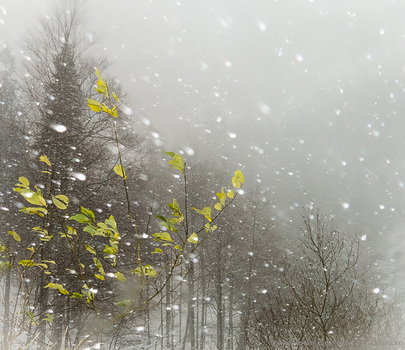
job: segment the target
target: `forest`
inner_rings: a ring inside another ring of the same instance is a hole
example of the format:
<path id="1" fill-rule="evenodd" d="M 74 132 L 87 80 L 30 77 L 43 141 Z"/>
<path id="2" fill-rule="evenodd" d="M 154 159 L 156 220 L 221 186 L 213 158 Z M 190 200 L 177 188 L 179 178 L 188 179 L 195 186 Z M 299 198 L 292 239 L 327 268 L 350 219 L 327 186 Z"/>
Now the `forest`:
<path id="1" fill-rule="evenodd" d="M 183 350 L 304 349 L 400 349 L 405 343 L 403 295 L 389 283 L 389 272 L 375 258 L 365 234 L 349 227 L 341 228 L 330 213 L 313 205 L 301 204 L 297 222 L 290 235 L 266 204 L 266 189 L 245 179 L 245 167 L 231 157 L 223 158 L 211 149 L 206 157 L 193 157 L 185 151 L 167 149 L 164 143 L 155 142 L 136 127 L 131 99 L 110 67 L 109 58 L 97 55 L 86 37 L 80 5 L 73 1 L 70 9 L 60 8 L 49 17 L 39 20 L 26 41 L 26 62 L 16 62 L 13 52 L 4 44 L 0 53 L 0 165 L 0 337 L 1 349 L 179 349 Z"/>

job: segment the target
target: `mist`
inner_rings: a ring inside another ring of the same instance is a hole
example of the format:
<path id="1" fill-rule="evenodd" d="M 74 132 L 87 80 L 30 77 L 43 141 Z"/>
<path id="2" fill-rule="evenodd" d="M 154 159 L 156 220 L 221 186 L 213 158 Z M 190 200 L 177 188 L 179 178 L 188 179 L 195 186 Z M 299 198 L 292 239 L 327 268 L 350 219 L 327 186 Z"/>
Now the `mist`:
<path id="1" fill-rule="evenodd" d="M 241 168 L 246 178 L 245 192 L 260 190 L 267 216 L 274 218 L 283 232 L 293 237 L 300 222 L 303 208 L 317 208 L 333 219 L 337 226 L 366 235 L 377 265 L 382 261 L 390 262 L 391 283 L 399 290 L 404 290 L 405 265 L 403 229 L 405 225 L 405 26 L 404 22 L 405 4 L 399 1 L 330 0 L 244 1 L 219 0 L 195 1 L 122 1 L 88 0 L 82 7 L 87 41 L 96 43 L 91 52 L 97 56 L 107 56 L 110 63 L 108 74 L 121 83 L 130 100 L 131 115 L 135 127 L 160 149 L 182 153 L 190 164 L 196 159 L 204 159 L 215 168 L 226 162 L 232 168 Z M 29 60 L 24 44 L 24 39 L 38 18 L 45 16 L 58 6 L 53 0 L 27 1 L 3 0 L 0 4 L 0 44 L 10 47 L 18 62 Z"/>

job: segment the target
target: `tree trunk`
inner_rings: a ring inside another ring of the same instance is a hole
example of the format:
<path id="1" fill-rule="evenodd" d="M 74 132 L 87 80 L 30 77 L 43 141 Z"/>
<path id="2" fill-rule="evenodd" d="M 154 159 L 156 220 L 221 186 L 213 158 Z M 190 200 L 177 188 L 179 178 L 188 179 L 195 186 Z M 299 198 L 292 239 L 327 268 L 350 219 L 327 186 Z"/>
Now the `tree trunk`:
<path id="1" fill-rule="evenodd" d="M 230 283 L 230 287 L 229 306 L 229 318 L 228 323 L 229 321 L 228 339 L 227 346 L 227 350 L 233 350 L 233 311 L 234 293 L 233 280 L 233 276 L 231 276 Z"/>
<path id="2" fill-rule="evenodd" d="M 189 326 L 190 348 L 191 350 L 195 350 L 196 349 L 195 328 L 195 310 L 194 291 L 194 262 L 190 261 L 190 268 L 188 281 L 189 287 L 189 296 L 188 300 L 189 316 Z"/>
<path id="3" fill-rule="evenodd" d="M 214 278 L 215 278 L 216 301 L 217 311 L 217 350 L 223 350 L 224 346 L 224 314 L 223 291 L 223 267 L 221 246 L 221 242 L 219 240 L 217 250 L 217 258 Z"/>
<path id="4" fill-rule="evenodd" d="M 171 332 L 173 319 L 172 321 L 172 304 L 171 285 L 170 281 L 169 279 L 166 285 L 166 327 L 165 331 L 166 343 L 166 349 L 173 349 L 172 336 Z M 168 279 L 169 275 L 169 267 L 167 267 L 166 270 L 166 279 Z M 166 257 L 167 259 L 168 261 L 168 257 Z"/>
<path id="5" fill-rule="evenodd" d="M 201 316 L 200 331 L 201 329 L 200 335 L 200 339 L 199 346 L 200 350 L 203 350 L 205 345 L 205 341 L 206 321 L 206 284 L 204 272 L 205 268 L 204 263 L 203 253 L 200 256 L 200 269 L 201 273 L 200 273 L 201 295 Z"/>
<path id="6" fill-rule="evenodd" d="M 7 267 L 5 279 L 4 301 L 4 313 L 3 334 L 3 344 L 2 348 L 6 350 L 10 349 L 9 337 L 10 323 L 10 299 L 11 277 L 11 269 Z"/>

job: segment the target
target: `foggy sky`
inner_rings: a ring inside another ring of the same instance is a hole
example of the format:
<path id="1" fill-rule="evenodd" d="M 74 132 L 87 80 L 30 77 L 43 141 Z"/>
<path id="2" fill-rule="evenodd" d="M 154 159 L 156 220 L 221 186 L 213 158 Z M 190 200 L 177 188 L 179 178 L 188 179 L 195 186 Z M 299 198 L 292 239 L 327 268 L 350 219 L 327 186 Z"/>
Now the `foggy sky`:
<path id="1" fill-rule="evenodd" d="M 233 169 L 242 168 L 248 180 L 246 191 L 259 186 L 267 189 L 266 196 L 270 214 L 287 223 L 299 221 L 299 209 L 309 204 L 334 214 L 339 222 L 378 240 L 387 257 L 399 256 L 405 247 L 403 227 L 405 223 L 405 72 L 405 2 L 384 0 L 242 1 L 231 0 L 177 1 L 89 0 L 85 6 L 86 32 L 88 40 L 99 37 L 94 53 L 110 57 L 112 64 L 109 73 L 121 81 L 133 101 L 131 107 L 140 127 L 153 139 L 152 132 L 158 133 L 165 149 L 184 151 L 191 165 L 194 158 L 207 157 L 220 166 L 226 156 Z M 9 44 L 19 60 L 24 60 L 23 36 L 38 17 L 48 14 L 56 2 L 52 0 L 30 1 L 2 0 L 0 4 L 0 42 Z"/>

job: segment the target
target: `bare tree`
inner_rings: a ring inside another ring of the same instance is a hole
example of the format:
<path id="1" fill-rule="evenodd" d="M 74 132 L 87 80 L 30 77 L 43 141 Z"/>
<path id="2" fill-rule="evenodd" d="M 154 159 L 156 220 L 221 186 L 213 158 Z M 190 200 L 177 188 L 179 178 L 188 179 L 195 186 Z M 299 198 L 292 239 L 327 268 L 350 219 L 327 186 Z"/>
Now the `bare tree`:
<path id="1" fill-rule="evenodd" d="M 393 317 L 388 311 L 391 304 L 385 298 L 384 293 L 374 285 L 372 272 L 361 265 L 361 239 L 348 236 L 336 229 L 330 229 L 324 215 L 308 211 L 303 215 L 304 225 L 298 251 L 287 257 L 279 269 L 280 273 L 279 279 L 276 283 L 261 300 L 249 329 L 250 341 L 255 345 L 265 349 L 347 349 L 348 344 L 355 345 L 359 348 L 371 342 L 378 344 L 383 340 L 395 341 L 386 326 Z"/>

